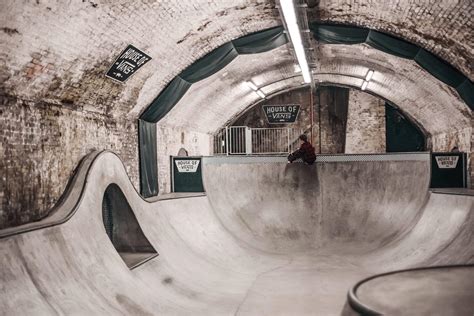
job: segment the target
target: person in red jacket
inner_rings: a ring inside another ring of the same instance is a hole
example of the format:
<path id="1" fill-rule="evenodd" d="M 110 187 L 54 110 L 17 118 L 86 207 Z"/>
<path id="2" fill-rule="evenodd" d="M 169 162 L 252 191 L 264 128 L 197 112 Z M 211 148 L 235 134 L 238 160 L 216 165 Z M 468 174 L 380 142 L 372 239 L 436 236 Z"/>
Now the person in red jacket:
<path id="1" fill-rule="evenodd" d="M 295 151 L 288 156 L 288 162 L 291 163 L 296 160 L 298 159 L 302 159 L 304 163 L 310 164 L 310 165 L 314 163 L 316 159 L 315 149 L 312 145 L 308 140 L 306 135 L 304 134 L 303 134 L 299 136 L 299 140 L 301 141 L 301 145 L 299 149 Z"/>

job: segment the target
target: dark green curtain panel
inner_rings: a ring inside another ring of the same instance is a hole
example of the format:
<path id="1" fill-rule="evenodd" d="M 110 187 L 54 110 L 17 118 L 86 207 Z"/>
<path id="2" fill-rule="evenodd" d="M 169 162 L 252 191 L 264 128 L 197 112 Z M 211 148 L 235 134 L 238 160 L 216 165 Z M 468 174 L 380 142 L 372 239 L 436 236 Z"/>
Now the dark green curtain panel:
<path id="1" fill-rule="evenodd" d="M 144 112 L 140 118 L 149 122 L 157 122 L 167 114 L 184 95 L 191 85 L 212 75 L 222 69 L 240 54 L 252 54 L 266 52 L 285 44 L 289 42 L 282 26 L 273 28 L 254 33 L 232 41 L 221 46 L 206 55 L 188 67 L 172 80 Z"/>
<path id="2" fill-rule="evenodd" d="M 197 61 L 185 69 L 179 76 L 190 83 L 195 83 L 208 77 L 219 71 L 227 65 L 234 59 L 239 55 L 231 42 L 223 45 L 219 47 L 213 51 Z"/>
<path id="3" fill-rule="evenodd" d="M 310 29 L 316 39 L 320 41 L 325 43 L 336 44 L 359 44 L 365 42 L 369 33 L 368 29 L 339 25 L 322 25 L 315 23 L 310 23 Z"/>
<path id="4" fill-rule="evenodd" d="M 460 96 L 471 109 L 474 109 L 474 87 L 472 82 L 468 78 L 455 68 L 438 57 L 415 45 L 398 38 L 376 31 L 358 27 L 338 25 L 331 25 L 315 23 L 311 23 L 310 28 L 315 39 L 323 43 L 338 44 L 353 44 L 366 43 L 379 50 L 400 57 L 414 60 L 423 68 L 436 78 L 457 90 Z"/>
<path id="5" fill-rule="evenodd" d="M 140 186 L 141 194 L 145 197 L 154 196 L 158 194 L 157 161 L 157 155 L 156 148 L 157 144 L 156 127 L 156 123 L 166 115 L 179 101 L 193 84 L 210 76 L 222 69 L 240 54 L 252 54 L 266 52 L 285 44 L 289 42 L 282 26 L 281 26 L 248 35 L 225 44 L 206 55 L 188 67 L 172 80 L 161 92 L 139 118 L 139 124 Z"/>
<path id="6" fill-rule="evenodd" d="M 423 151 L 425 147 L 425 138 L 422 132 L 398 110 L 388 103 L 385 104 L 386 120 L 386 152 L 408 152 Z"/>
<path id="7" fill-rule="evenodd" d="M 382 51 L 399 57 L 411 59 L 415 57 L 419 50 L 418 46 L 412 44 L 405 41 L 377 31 L 370 30 L 367 38 L 365 42 L 375 48 Z"/>
<path id="8" fill-rule="evenodd" d="M 191 83 L 183 79 L 179 76 L 177 76 L 167 85 L 160 95 L 156 98 L 142 115 L 141 119 L 148 122 L 153 122 L 156 117 L 160 118 L 170 111 L 174 106 L 184 95 L 190 87 Z"/>
<path id="9" fill-rule="evenodd" d="M 265 52 L 274 49 L 287 43 L 288 41 L 286 34 L 283 31 L 283 27 L 279 26 L 270 29 L 264 30 L 260 32 L 254 33 L 232 41 L 233 44 L 239 55 L 240 54 L 252 54 Z"/>
<path id="10" fill-rule="evenodd" d="M 145 120 L 138 120 L 139 138 L 139 157 L 140 179 L 140 190 L 143 197 L 150 197 L 158 194 L 157 164 L 157 145 L 156 124 L 144 121 Z"/>

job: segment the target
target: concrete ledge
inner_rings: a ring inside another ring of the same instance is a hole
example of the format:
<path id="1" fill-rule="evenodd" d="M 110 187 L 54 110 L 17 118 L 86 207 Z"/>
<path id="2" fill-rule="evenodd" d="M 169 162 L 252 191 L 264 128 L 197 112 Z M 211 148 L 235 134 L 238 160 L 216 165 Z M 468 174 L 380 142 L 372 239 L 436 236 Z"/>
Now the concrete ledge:
<path id="1" fill-rule="evenodd" d="M 347 298 L 350 309 L 346 308 L 343 315 L 352 315 L 356 314 L 365 315 L 406 314 L 415 315 L 450 314 L 454 311 L 458 315 L 472 315 L 474 311 L 474 284 L 470 281 L 474 275 L 474 265 L 455 265 L 451 266 L 439 266 L 400 270 L 372 276 L 362 280 L 349 290 Z M 385 292 L 390 289 L 390 293 Z"/>
<path id="2" fill-rule="evenodd" d="M 46 217 L 38 221 L 29 223 L 23 225 L 7 228 L 0 230 L 0 238 L 1 238 L 22 233 L 47 227 L 58 225 L 65 222 L 71 218 L 76 210 L 82 196 L 86 184 L 86 180 L 93 164 L 96 159 L 103 151 L 96 151 L 85 156 L 80 162 L 69 181 L 64 192 L 59 199 L 55 206 L 51 210 Z"/>
<path id="3" fill-rule="evenodd" d="M 430 152 L 414 152 L 412 153 L 398 153 L 376 154 L 348 154 L 326 155 L 317 155 L 316 159 L 316 163 L 333 162 L 355 162 L 384 161 L 430 161 Z M 258 163 L 283 163 L 287 162 L 286 156 L 211 156 L 203 157 L 203 161 L 207 164 L 235 164 Z"/>

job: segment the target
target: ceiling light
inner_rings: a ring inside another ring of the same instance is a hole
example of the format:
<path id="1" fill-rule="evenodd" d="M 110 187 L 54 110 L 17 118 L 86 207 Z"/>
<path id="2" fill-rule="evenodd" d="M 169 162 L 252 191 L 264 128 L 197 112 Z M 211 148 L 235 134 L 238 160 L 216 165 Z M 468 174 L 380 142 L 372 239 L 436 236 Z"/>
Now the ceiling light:
<path id="1" fill-rule="evenodd" d="M 311 83 L 312 78 L 306 57 L 305 52 L 303 45 L 299 27 L 298 26 L 296 15 L 295 8 L 293 0 L 280 0 L 281 9 L 294 50 L 300 67 L 302 71 L 303 78 L 306 83 Z"/>
<path id="2" fill-rule="evenodd" d="M 361 90 L 365 90 L 366 89 L 368 85 L 368 81 L 364 81 L 362 85 Z"/>
<path id="3" fill-rule="evenodd" d="M 263 99 L 266 97 L 264 93 L 260 90 L 257 90 L 256 93 Z"/>
<path id="4" fill-rule="evenodd" d="M 259 90 L 258 89 L 258 87 L 251 81 L 247 81 L 245 82 L 249 88 L 255 91 Z"/>
<path id="5" fill-rule="evenodd" d="M 367 82 L 370 81 L 374 73 L 374 70 L 369 70 L 367 74 L 365 79 Z"/>

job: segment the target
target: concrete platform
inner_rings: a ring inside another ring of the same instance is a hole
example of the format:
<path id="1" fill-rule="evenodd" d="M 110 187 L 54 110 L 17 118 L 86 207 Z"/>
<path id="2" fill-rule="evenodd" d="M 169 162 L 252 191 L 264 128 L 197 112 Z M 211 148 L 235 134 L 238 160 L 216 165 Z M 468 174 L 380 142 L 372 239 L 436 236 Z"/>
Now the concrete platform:
<path id="1" fill-rule="evenodd" d="M 430 161 L 419 156 L 399 156 L 348 161 L 341 159 L 321 161 L 312 166 L 286 163 L 280 160 L 231 160 L 207 158 L 203 160 L 204 179 L 207 195 L 149 202 L 142 199 L 133 188 L 119 158 L 109 151 L 87 158 L 76 174 L 72 189 L 56 211 L 54 219 L 2 232 L 0 243 L 0 309 L 4 315 L 105 315 L 340 315 L 345 305 L 347 291 L 361 279 L 391 270 L 427 266 L 474 263 L 474 196 L 428 192 Z M 160 255 L 130 271 L 107 237 L 102 220 L 102 201 L 105 190 L 112 183 L 117 184 L 123 192 L 146 236 Z"/>
<path id="2" fill-rule="evenodd" d="M 358 284 L 351 294 L 352 304 L 359 307 L 359 311 L 366 314 L 379 315 L 435 315 L 470 316 L 474 314 L 473 304 L 474 300 L 474 265 L 469 266 L 454 266 L 416 269 L 396 272 L 373 277 Z"/>

